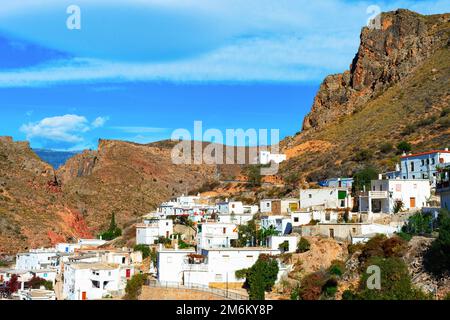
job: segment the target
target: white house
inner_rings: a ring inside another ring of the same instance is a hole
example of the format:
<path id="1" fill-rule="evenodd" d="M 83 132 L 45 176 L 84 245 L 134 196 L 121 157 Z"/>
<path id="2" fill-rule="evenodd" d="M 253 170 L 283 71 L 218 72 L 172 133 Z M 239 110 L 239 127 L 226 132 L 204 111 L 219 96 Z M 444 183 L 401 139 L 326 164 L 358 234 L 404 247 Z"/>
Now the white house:
<path id="1" fill-rule="evenodd" d="M 255 217 L 254 216 L 253 214 L 245 213 L 243 214 L 222 214 L 218 216 L 218 221 L 222 223 L 230 223 L 238 225 L 242 225 L 246 224 Z"/>
<path id="2" fill-rule="evenodd" d="M 268 247 L 272 249 L 273 250 L 280 250 L 280 245 L 286 243 L 287 245 L 287 250 L 283 252 L 293 253 L 296 252 L 298 241 L 299 240 L 297 236 L 272 236 L 268 238 Z"/>
<path id="3" fill-rule="evenodd" d="M 136 225 L 136 244 L 143 244 L 150 245 L 155 244 L 159 237 L 164 237 L 169 238 L 173 233 L 173 219 L 152 219 L 150 220 L 144 220 L 144 223 Z"/>
<path id="4" fill-rule="evenodd" d="M 64 265 L 64 274 L 63 295 L 66 300 L 96 300 L 101 299 L 106 296 L 117 292 L 120 290 L 124 289 L 123 281 L 121 281 L 120 272 L 120 268 L 118 264 L 98 263 L 69 263 Z"/>
<path id="5" fill-rule="evenodd" d="M 284 161 L 286 161 L 287 157 L 285 154 L 272 154 L 271 152 L 267 151 L 260 151 L 259 154 L 258 159 L 258 163 L 264 165 L 271 164 L 269 163 L 274 162 L 278 164 Z"/>
<path id="6" fill-rule="evenodd" d="M 182 249 L 168 249 L 160 245 L 157 254 L 157 277 L 158 281 L 162 282 L 177 283 L 183 283 L 183 279 L 184 273 L 183 267 L 184 263 L 189 255 L 196 255 L 194 248 Z"/>
<path id="7" fill-rule="evenodd" d="M 31 271 L 34 276 L 45 280 L 51 282 L 54 286 L 56 280 L 57 272 L 55 269 L 50 269 L 44 270 L 46 269 L 42 269 L 40 270 L 35 270 Z"/>
<path id="8" fill-rule="evenodd" d="M 198 250 L 204 249 L 215 248 L 227 248 L 231 246 L 231 240 L 238 240 L 238 229 L 235 224 L 227 223 L 203 223 L 197 225 L 197 244 Z"/>
<path id="9" fill-rule="evenodd" d="M 353 184 L 354 180 L 353 178 L 330 178 L 332 179 L 328 179 L 322 182 L 320 185 L 324 187 L 335 188 L 344 188 L 351 189 Z"/>
<path id="10" fill-rule="evenodd" d="M 261 247 L 246 247 L 242 248 L 203 249 L 200 257 L 187 258 L 183 261 L 182 268 L 183 275 L 181 278 L 184 284 L 199 284 L 211 286 L 224 284 L 228 283 L 229 285 L 236 284 L 242 285 L 245 280 L 236 278 L 235 273 L 238 270 L 249 268 L 256 262 L 261 254 L 276 255 L 280 253 L 279 249 L 274 250 L 269 248 Z"/>
<path id="11" fill-rule="evenodd" d="M 81 248 L 81 245 L 77 243 L 59 243 L 55 245 L 55 248 L 58 253 L 72 253 L 76 250 Z"/>
<path id="12" fill-rule="evenodd" d="M 249 214 L 253 215 L 259 212 L 259 206 L 257 205 L 243 205 L 243 210 L 244 214 Z"/>
<path id="13" fill-rule="evenodd" d="M 349 208 L 353 207 L 353 200 L 350 191 L 346 188 L 323 188 L 319 189 L 308 189 L 300 190 L 300 209 L 315 208 L 320 207 L 326 209 L 342 209 Z"/>
<path id="14" fill-rule="evenodd" d="M 309 224 L 312 221 L 317 221 L 323 223 L 337 222 L 340 214 L 336 211 L 330 210 L 312 210 L 310 211 L 300 211 L 291 213 L 291 221 L 292 227 L 298 227 Z"/>
<path id="15" fill-rule="evenodd" d="M 429 179 L 383 179 L 381 180 L 372 180 L 371 185 L 371 191 L 361 192 L 359 199 L 359 212 L 380 213 L 393 213 L 396 203 L 402 202 L 403 206 L 402 210 L 417 210 L 427 206 L 427 202 L 431 195 L 431 189 Z"/>
<path id="16" fill-rule="evenodd" d="M 271 213 L 281 215 L 279 214 L 284 214 L 296 211 L 299 207 L 299 203 L 298 199 L 264 199 L 260 201 L 260 212 L 263 213 Z"/>
<path id="17" fill-rule="evenodd" d="M 291 218 L 289 216 L 275 215 L 270 215 L 268 216 L 262 216 L 261 219 L 261 228 L 266 229 L 270 228 L 271 226 L 275 228 L 275 230 L 277 230 L 280 236 L 281 235 L 290 234 L 292 230 Z"/>
<path id="18" fill-rule="evenodd" d="M 98 247 L 104 245 L 107 241 L 100 239 L 79 239 L 77 243 L 83 247 Z"/>
<path id="19" fill-rule="evenodd" d="M 22 270 L 28 270 L 47 269 L 53 267 L 57 267 L 58 263 L 58 257 L 54 248 L 43 248 L 39 249 L 32 249 L 28 252 L 22 253 L 18 253 L 16 256 L 16 265 L 15 269 Z"/>
<path id="20" fill-rule="evenodd" d="M 431 150 L 431 151 L 413 154 L 404 154 L 401 158 L 401 179 L 411 180 L 412 179 L 427 179 L 431 181 L 433 187 L 435 186 L 437 178 L 437 167 L 442 164 L 450 162 L 450 152 L 447 147 L 443 150 Z"/>
<path id="21" fill-rule="evenodd" d="M 240 201 L 224 201 L 226 202 L 222 202 L 218 203 L 218 207 L 219 215 L 222 214 L 243 214 L 244 212 L 244 207 L 242 202 Z"/>

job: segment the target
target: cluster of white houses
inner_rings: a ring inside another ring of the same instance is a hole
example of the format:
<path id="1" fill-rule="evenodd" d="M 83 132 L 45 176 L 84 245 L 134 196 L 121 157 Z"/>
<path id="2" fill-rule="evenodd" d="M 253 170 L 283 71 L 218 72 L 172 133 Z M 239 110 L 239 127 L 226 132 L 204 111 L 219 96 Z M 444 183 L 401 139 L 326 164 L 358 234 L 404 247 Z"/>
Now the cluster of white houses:
<path id="1" fill-rule="evenodd" d="M 149 271 L 161 283 L 183 285 L 192 284 L 223 288 L 241 287 L 244 280 L 236 278 L 236 271 L 251 267 L 261 254 L 276 256 L 286 252 L 295 253 L 300 236 L 323 236 L 353 243 L 366 241 L 377 234 L 391 235 L 399 231 L 404 223 L 394 213 L 400 211 L 415 212 L 423 208 L 430 208 L 430 198 L 434 191 L 440 195 L 442 208 L 450 208 L 450 187 L 449 183 L 450 153 L 447 149 L 412 155 L 404 155 L 397 171 L 384 174 L 371 182 L 370 189 L 361 191 L 355 198 L 352 192 L 353 178 L 329 179 L 320 183 L 318 188 L 301 190 L 298 198 L 276 199 L 262 199 L 258 205 L 247 205 L 239 201 L 228 200 L 216 202 L 200 196 L 182 196 L 160 205 L 156 212 L 145 215 L 142 222 L 136 225 L 136 244 L 151 246 L 157 253 L 156 264 L 152 263 Z M 8 281 L 12 274 L 17 274 L 22 285 L 20 292 L 22 299 L 52 299 L 56 296 L 45 290 L 28 290 L 23 285 L 34 276 L 42 278 L 54 283 L 57 299 L 84 300 L 98 299 L 123 294 L 127 281 L 137 270 L 136 266 L 142 263 L 142 254 L 128 249 L 107 249 L 101 248 L 105 241 L 94 239 L 81 239 L 76 244 L 61 243 L 50 249 L 38 249 L 17 255 L 15 268 L 0 270 L 0 282 Z M 239 238 L 239 226 L 247 223 L 254 219 L 258 229 L 272 230 L 265 239 Z M 188 245 L 181 246 L 173 223 L 178 220 L 190 220 L 194 235 Z M 279 261 L 280 271 L 278 277 L 282 277 L 290 268 Z M 390 216 L 388 224 L 382 220 Z M 238 241 L 245 246 L 237 246 Z M 166 244 L 171 241 L 170 249 Z"/>
<path id="2" fill-rule="evenodd" d="M 22 300 L 53 300 L 57 299 L 78 300 L 93 300 L 116 296 L 122 296 L 128 279 L 132 277 L 136 271 L 136 267 L 142 263 L 142 255 L 140 251 L 134 252 L 130 249 L 98 248 L 107 242 L 99 239 L 81 239 L 76 243 L 59 243 L 53 248 L 32 249 L 28 252 L 16 254 L 16 263 L 14 267 L 9 269 L 0 269 L 0 283 L 11 281 L 11 276 L 16 275 L 20 284 L 20 289 L 15 296 Z M 48 281 L 53 285 L 54 290 L 37 289 L 27 288 L 27 283 L 35 277 Z"/>

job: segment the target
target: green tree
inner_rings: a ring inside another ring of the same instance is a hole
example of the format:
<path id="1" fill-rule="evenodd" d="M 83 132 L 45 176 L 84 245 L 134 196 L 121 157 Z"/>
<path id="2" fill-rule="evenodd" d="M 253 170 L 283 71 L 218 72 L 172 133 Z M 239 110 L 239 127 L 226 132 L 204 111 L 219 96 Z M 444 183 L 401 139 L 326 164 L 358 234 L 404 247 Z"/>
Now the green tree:
<path id="1" fill-rule="evenodd" d="M 450 215 L 449 211 L 442 209 L 439 215 L 437 226 L 439 234 L 437 239 L 433 243 L 427 252 L 425 256 L 424 264 L 426 269 L 436 275 L 440 276 L 449 272 L 450 272 Z"/>
<path id="2" fill-rule="evenodd" d="M 301 238 L 298 243 L 297 248 L 297 253 L 302 253 L 306 252 L 310 250 L 310 246 L 311 246 L 309 242 L 306 238 L 302 237 Z"/>
<path id="3" fill-rule="evenodd" d="M 127 284 L 125 290 L 125 294 L 124 299 L 127 300 L 138 300 L 138 298 L 141 292 L 142 287 L 145 283 L 146 278 L 147 280 L 147 275 L 145 274 L 135 274 L 131 279 L 127 281 Z"/>
<path id="4" fill-rule="evenodd" d="M 244 225 L 240 225 L 238 228 L 238 239 L 237 243 L 239 247 L 243 247 L 247 245 L 248 243 L 252 244 L 252 240 L 254 243 L 257 239 L 257 228 L 256 223 L 254 219 L 253 219 L 248 222 L 248 223 Z"/>
<path id="5" fill-rule="evenodd" d="M 142 253 L 142 258 L 145 259 L 150 256 L 150 247 L 148 245 L 140 244 L 134 246 L 134 251 L 141 251 Z"/>
<path id="6" fill-rule="evenodd" d="M 53 290 L 53 283 L 50 281 L 48 281 L 39 277 L 33 276 L 34 277 L 27 282 L 28 286 L 29 287 L 33 289 L 40 289 L 41 285 L 42 286 L 47 290 Z"/>
<path id="7" fill-rule="evenodd" d="M 105 232 L 102 233 L 101 236 L 103 240 L 107 240 L 109 241 L 114 239 L 122 235 L 122 231 L 117 225 L 115 221 L 115 213 L 112 213 L 109 229 Z"/>
<path id="8" fill-rule="evenodd" d="M 271 291 L 274 284 L 275 284 L 279 270 L 278 262 L 275 258 L 267 255 L 260 255 L 260 256 L 254 265 L 250 268 L 236 271 L 236 277 L 241 279 L 245 277 L 250 300 L 265 300 L 265 291 Z"/>
<path id="9" fill-rule="evenodd" d="M 397 144 L 397 150 L 400 152 L 409 152 L 413 149 L 412 148 L 411 144 L 405 141 L 403 141 Z"/>
<path id="10" fill-rule="evenodd" d="M 261 171 L 260 173 L 261 166 L 257 165 L 249 165 L 245 170 L 246 176 L 248 177 L 248 181 L 253 187 L 257 187 L 261 186 L 262 180 Z"/>
<path id="11" fill-rule="evenodd" d="M 352 187 L 355 194 L 358 191 L 362 191 L 365 185 L 367 191 L 368 190 L 370 189 L 371 180 L 373 180 L 377 178 L 378 174 L 378 170 L 373 167 L 369 166 L 354 174 L 353 179 L 354 177 L 354 182 Z"/>

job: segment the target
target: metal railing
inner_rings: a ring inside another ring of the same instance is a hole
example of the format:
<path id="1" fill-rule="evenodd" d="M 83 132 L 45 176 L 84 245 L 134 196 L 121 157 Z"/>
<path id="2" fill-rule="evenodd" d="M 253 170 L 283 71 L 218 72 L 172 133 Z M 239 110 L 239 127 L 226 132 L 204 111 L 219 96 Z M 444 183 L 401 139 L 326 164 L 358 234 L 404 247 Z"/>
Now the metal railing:
<path id="1" fill-rule="evenodd" d="M 155 280 L 148 280 L 148 278 L 144 284 L 150 287 L 175 289 L 182 290 L 189 290 L 209 293 L 218 296 L 227 300 L 249 300 L 248 296 L 243 295 L 232 291 L 215 288 L 212 288 L 208 286 L 200 284 L 190 283 L 184 285 L 177 282 L 162 282 Z"/>

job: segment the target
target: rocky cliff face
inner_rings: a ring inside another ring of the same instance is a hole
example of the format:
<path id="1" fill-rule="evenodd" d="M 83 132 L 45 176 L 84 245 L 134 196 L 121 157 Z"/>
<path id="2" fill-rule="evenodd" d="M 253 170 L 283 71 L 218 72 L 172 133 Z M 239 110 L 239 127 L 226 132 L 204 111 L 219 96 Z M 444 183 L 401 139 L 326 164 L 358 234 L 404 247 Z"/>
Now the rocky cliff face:
<path id="1" fill-rule="evenodd" d="M 398 10 L 394 12 L 385 13 L 381 14 L 381 29 L 370 29 L 366 27 L 362 30 L 359 50 L 351 65 L 349 70 L 343 73 L 329 76 L 323 82 L 316 97 L 311 112 L 304 118 L 303 131 L 322 128 L 336 122 L 341 117 L 362 109 L 367 103 L 407 77 L 436 51 L 448 45 L 449 41 L 448 29 L 444 25 L 450 21 L 450 14 L 425 16 L 406 10 Z"/>

